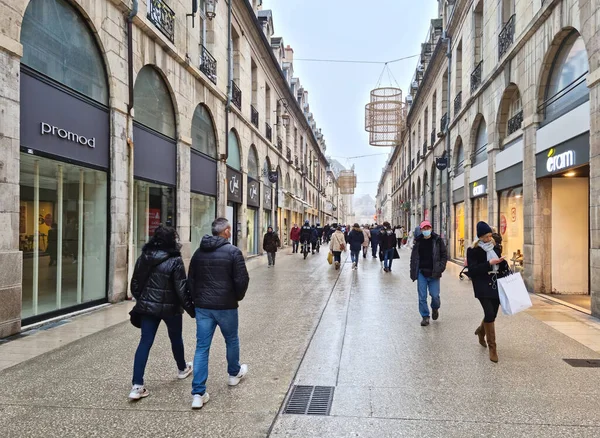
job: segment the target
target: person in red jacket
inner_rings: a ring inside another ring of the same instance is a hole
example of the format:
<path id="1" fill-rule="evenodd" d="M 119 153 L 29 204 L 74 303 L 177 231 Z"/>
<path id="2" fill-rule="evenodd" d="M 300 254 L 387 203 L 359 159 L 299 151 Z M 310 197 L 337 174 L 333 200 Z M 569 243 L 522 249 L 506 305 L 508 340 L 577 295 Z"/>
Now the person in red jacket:
<path id="1" fill-rule="evenodd" d="M 297 253 L 298 251 L 300 238 L 300 234 L 301 230 L 296 223 L 295 223 L 290 233 L 290 240 L 292 241 L 293 245 L 293 253 Z"/>

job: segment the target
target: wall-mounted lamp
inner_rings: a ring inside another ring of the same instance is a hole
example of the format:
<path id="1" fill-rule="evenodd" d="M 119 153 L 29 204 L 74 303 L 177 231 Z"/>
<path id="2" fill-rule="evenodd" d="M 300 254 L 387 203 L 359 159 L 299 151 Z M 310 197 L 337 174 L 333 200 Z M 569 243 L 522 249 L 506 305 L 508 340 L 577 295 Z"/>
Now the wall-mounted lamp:
<path id="1" fill-rule="evenodd" d="M 208 19 L 211 20 L 216 17 L 216 9 L 218 2 L 218 0 L 206 0 L 205 3 L 205 14 Z"/>

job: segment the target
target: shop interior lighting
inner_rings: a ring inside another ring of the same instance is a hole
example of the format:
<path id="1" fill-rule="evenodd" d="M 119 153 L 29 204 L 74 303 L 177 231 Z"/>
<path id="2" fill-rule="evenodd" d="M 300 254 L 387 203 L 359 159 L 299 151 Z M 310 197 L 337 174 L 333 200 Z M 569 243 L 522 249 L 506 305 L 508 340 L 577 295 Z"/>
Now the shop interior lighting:
<path id="1" fill-rule="evenodd" d="M 575 171 L 571 171 L 566 173 L 563 175 L 566 177 L 572 177 L 576 176 L 576 172 Z"/>

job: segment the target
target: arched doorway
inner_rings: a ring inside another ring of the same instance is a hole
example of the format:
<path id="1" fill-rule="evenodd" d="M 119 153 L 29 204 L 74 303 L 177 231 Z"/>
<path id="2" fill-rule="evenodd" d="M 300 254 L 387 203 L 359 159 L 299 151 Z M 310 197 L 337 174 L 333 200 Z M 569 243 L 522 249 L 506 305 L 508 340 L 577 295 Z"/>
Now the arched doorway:
<path id="1" fill-rule="evenodd" d="M 86 20 L 79 11 L 64 0 L 32 0 L 25 11 L 21 31 L 22 56 L 20 83 L 20 146 L 26 153 L 20 154 L 20 201 L 19 248 L 23 253 L 21 301 L 21 318 L 24 325 L 64 312 L 68 308 L 90 306 L 107 300 L 107 268 L 109 211 L 108 190 L 110 154 L 109 87 L 102 52 Z"/>

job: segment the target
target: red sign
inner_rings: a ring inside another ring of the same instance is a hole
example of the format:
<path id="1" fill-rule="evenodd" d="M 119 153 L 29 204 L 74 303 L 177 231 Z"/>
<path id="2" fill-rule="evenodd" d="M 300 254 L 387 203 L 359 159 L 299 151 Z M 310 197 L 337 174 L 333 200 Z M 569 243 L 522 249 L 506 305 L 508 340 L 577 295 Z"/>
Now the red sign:
<path id="1" fill-rule="evenodd" d="M 503 215 L 501 215 L 500 222 L 500 231 L 503 236 L 506 232 L 507 228 L 507 221 L 505 216 Z"/>
<path id="2" fill-rule="evenodd" d="M 160 215 L 161 211 L 160 209 L 156 209 L 150 208 L 148 212 L 148 234 L 149 236 L 153 236 L 155 231 L 158 227 L 160 224 Z"/>

